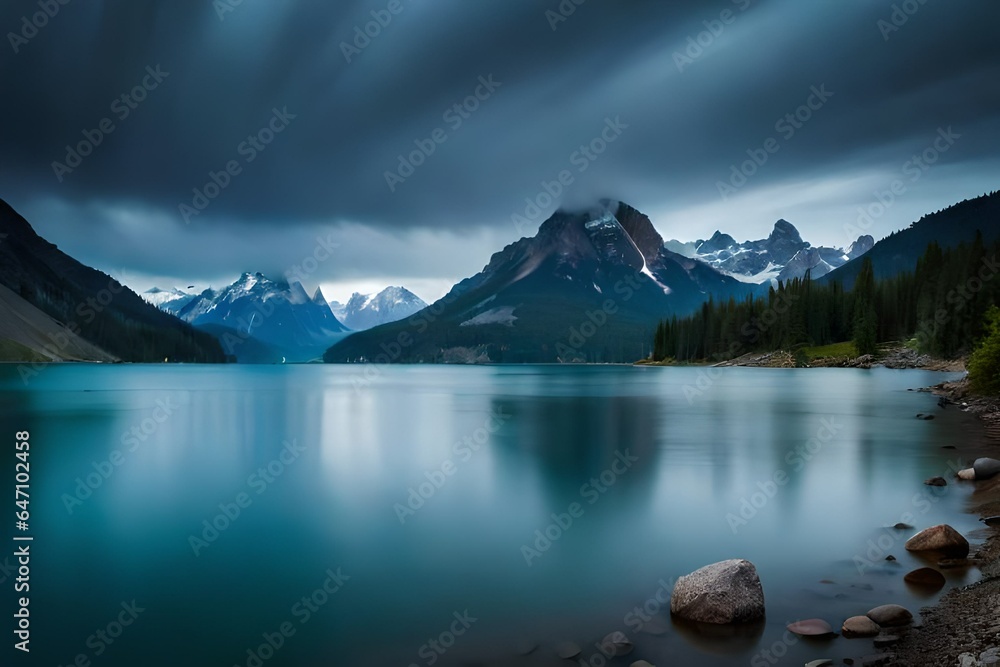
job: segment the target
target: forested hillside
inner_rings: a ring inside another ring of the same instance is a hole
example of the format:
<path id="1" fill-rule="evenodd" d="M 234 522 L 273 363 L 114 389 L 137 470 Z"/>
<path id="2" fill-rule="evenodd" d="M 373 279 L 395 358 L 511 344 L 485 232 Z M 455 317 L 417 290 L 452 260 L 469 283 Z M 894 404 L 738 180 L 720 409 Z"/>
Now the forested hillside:
<path id="1" fill-rule="evenodd" d="M 948 359 L 966 353 L 982 335 L 986 310 L 1000 300 L 999 266 L 1000 240 L 987 246 L 978 232 L 973 242 L 945 249 L 932 241 L 918 261 L 915 270 L 878 280 L 870 258 L 861 262 L 854 289 L 846 290 L 839 281 L 819 285 L 808 276 L 773 286 L 766 297 L 709 301 L 693 316 L 660 321 L 655 335 L 653 358 L 657 361 L 725 360 L 750 352 L 798 348 L 853 340 L 861 353 L 872 351 L 876 342 L 914 340 L 921 351 Z"/>

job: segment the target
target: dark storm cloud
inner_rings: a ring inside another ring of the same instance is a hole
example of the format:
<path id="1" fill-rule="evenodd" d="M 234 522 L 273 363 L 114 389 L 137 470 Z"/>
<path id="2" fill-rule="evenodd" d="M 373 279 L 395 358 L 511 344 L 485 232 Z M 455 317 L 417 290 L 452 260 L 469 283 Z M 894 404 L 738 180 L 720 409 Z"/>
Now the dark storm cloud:
<path id="1" fill-rule="evenodd" d="M 197 273 L 201 260 L 178 251 L 209 228 L 250 233 L 254 226 L 312 229 L 324 223 L 347 221 L 402 232 L 493 227 L 501 238 L 517 237 L 509 218 L 565 168 L 575 175 L 563 198 L 570 203 L 604 195 L 626 199 L 643 208 L 669 213 L 721 202 L 718 183 L 771 137 L 781 146 L 732 199 L 804 179 L 864 183 L 824 204 L 848 210 L 871 195 L 871 174 L 890 173 L 951 125 L 962 135 L 938 176 L 971 189 L 952 193 L 939 181 L 934 192 L 942 205 L 989 188 L 978 187 L 997 176 L 1000 51 L 994 32 L 1000 13 L 994 3 L 933 0 L 865 3 L 735 0 L 704 2 L 588 0 L 555 24 L 558 0 L 488 2 L 399 0 L 398 14 L 388 14 L 389 0 L 324 2 L 244 0 L 220 15 L 220 2 L 70 0 L 32 38 L 4 43 L 0 195 L 18 205 L 54 199 L 80 223 L 61 232 L 69 245 L 96 229 L 114 228 L 93 206 L 151 212 L 148 224 L 177 225 L 158 248 L 135 248 L 137 258 L 165 252 L 185 270 Z M 178 209 L 231 161 L 240 169 L 202 213 L 185 226 Z M 60 183 L 51 166 L 107 117 L 115 127 Z M 387 184 L 385 173 L 438 130 L 445 139 L 405 181 Z M 807 102 L 814 89 L 833 93 L 790 138 L 774 124 Z M 38 1 L 16 0 L 0 8 L 0 30 L 21 33 L 22 19 L 39 11 Z M 600 136 L 609 120 L 625 127 L 600 158 L 579 160 L 578 147 Z M 263 150 L 245 140 L 272 123 L 275 108 L 286 126 Z M 374 16 L 392 20 L 358 50 L 344 49 Z M 157 66 L 164 72 L 142 102 L 113 102 L 149 78 Z M 446 110 L 479 92 L 478 109 L 464 117 Z M 732 208 L 726 231 L 742 237 L 743 217 Z M 233 259 L 226 266 L 241 271 L 247 259 Z M 893 27 L 894 4 L 915 11 L 899 14 Z M 478 269 L 494 248 L 483 247 Z M 684 228 L 664 234 L 690 238 Z"/>

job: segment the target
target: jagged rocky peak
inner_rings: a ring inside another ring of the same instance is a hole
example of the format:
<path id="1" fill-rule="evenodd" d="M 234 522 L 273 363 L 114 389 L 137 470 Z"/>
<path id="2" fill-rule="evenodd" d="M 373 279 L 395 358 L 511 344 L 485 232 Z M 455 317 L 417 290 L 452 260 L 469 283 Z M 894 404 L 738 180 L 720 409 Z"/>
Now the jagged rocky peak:
<path id="1" fill-rule="evenodd" d="M 707 253 L 716 252 L 737 245 L 736 241 L 733 237 L 718 230 L 717 229 L 710 239 L 700 242 L 696 248 L 699 253 Z"/>
<path id="2" fill-rule="evenodd" d="M 768 240 L 776 240 L 780 238 L 787 239 L 792 242 L 802 244 L 803 240 L 797 228 L 791 223 L 783 219 L 779 219 L 775 224 Z"/>
<path id="3" fill-rule="evenodd" d="M 866 253 L 874 247 L 875 243 L 874 238 L 870 235 L 862 235 L 845 251 L 849 259 L 855 259 Z"/>
<path id="4" fill-rule="evenodd" d="M 614 215 L 633 241 L 647 261 L 655 257 L 660 251 L 664 244 L 662 236 L 657 232 L 650 219 L 644 214 L 629 205 L 622 202 L 609 202 L 609 207 L 614 204 Z"/>

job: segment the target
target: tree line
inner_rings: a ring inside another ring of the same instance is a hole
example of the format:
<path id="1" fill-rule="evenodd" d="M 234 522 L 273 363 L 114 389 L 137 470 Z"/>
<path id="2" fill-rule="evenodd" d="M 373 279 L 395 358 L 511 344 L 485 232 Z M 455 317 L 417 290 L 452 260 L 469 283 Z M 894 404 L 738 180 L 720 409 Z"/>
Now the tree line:
<path id="1" fill-rule="evenodd" d="M 987 310 L 1000 301 L 999 241 L 986 248 L 978 231 L 973 241 L 947 249 L 932 241 L 918 260 L 915 270 L 877 281 L 870 259 L 865 257 L 852 290 L 845 290 L 839 280 L 814 281 L 809 274 L 771 286 L 765 296 L 749 295 L 743 299 L 709 300 L 694 314 L 680 318 L 675 316 L 658 322 L 653 343 L 654 361 L 723 361 L 751 352 L 790 351 L 853 340 L 858 354 L 876 353 L 878 343 L 893 341 L 914 341 L 919 351 L 943 358 L 952 358 L 968 353 L 985 332 Z"/>

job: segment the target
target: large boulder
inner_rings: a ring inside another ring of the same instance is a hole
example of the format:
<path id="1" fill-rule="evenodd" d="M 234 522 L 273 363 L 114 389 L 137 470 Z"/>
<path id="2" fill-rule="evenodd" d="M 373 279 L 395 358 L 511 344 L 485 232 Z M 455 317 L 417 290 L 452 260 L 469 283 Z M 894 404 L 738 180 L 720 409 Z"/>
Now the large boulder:
<path id="1" fill-rule="evenodd" d="M 965 558 L 968 554 L 970 547 L 968 542 L 958 531 L 946 524 L 941 524 L 923 530 L 912 537 L 905 543 L 905 548 L 909 551 L 917 552 L 928 551 L 936 551 L 948 556 Z"/>
<path id="2" fill-rule="evenodd" d="M 751 562 L 743 559 L 732 559 L 708 565 L 678 579 L 672 593 L 670 607 L 672 613 L 689 620 L 714 624 L 745 623 L 759 620 L 765 617 L 763 589 L 755 567 Z"/>
<path id="3" fill-rule="evenodd" d="M 981 480 L 988 479 L 1000 474 L 1000 460 L 989 458 L 979 458 L 974 461 L 973 468 L 975 472 L 975 480 Z"/>

